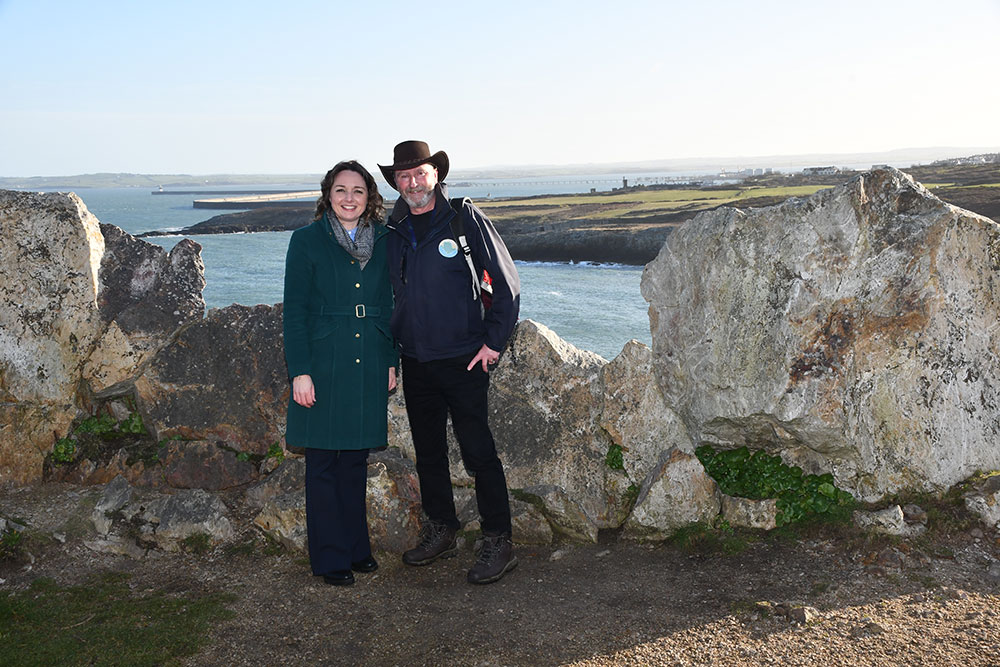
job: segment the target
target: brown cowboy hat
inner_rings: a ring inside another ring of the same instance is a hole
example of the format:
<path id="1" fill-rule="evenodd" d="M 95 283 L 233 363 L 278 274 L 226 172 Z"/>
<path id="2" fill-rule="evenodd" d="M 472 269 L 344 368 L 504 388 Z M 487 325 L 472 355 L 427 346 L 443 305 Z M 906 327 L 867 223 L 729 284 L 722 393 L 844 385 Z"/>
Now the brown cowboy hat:
<path id="1" fill-rule="evenodd" d="M 383 175 L 390 186 L 398 190 L 395 183 L 394 172 L 398 170 L 410 169 L 425 163 L 430 163 L 438 169 L 438 182 L 444 182 L 449 170 L 449 159 L 444 151 L 439 151 L 431 155 L 427 143 L 422 141 L 408 140 L 395 145 L 393 164 L 389 166 L 378 165 Z"/>

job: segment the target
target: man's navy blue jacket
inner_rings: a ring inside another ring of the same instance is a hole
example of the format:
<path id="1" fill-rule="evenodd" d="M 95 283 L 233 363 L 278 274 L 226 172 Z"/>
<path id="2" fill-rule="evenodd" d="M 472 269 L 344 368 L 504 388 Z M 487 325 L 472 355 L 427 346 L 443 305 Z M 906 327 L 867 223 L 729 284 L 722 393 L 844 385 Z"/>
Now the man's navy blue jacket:
<path id="1" fill-rule="evenodd" d="M 492 223 L 481 210 L 466 199 L 462 209 L 464 231 L 476 268 L 490 273 L 493 289 L 492 306 L 482 317 L 479 300 L 473 297 L 472 275 L 450 226 L 451 218 L 457 214 L 448 200 L 446 185 L 438 184 L 436 188 L 436 202 L 427 234 L 418 242 L 409 220 L 409 207 L 400 196 L 388 220 L 387 261 L 395 297 L 391 328 L 402 354 L 422 362 L 457 357 L 476 352 L 485 344 L 495 351 L 503 351 L 518 319 L 520 295 L 520 282 L 512 258 Z"/>

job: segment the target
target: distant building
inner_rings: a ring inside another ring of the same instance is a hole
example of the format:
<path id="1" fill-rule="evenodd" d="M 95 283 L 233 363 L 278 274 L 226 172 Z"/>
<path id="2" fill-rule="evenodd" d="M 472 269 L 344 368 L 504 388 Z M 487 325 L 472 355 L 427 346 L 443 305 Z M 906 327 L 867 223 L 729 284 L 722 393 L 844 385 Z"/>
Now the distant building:
<path id="1" fill-rule="evenodd" d="M 839 173 L 840 169 L 835 166 L 824 166 L 822 167 L 809 167 L 803 169 L 802 173 L 806 175 L 831 175 Z"/>
<path id="2" fill-rule="evenodd" d="M 957 166 L 981 164 L 990 164 L 1000 162 L 1000 153 L 989 153 L 957 158 L 934 161 L 930 166 Z"/>

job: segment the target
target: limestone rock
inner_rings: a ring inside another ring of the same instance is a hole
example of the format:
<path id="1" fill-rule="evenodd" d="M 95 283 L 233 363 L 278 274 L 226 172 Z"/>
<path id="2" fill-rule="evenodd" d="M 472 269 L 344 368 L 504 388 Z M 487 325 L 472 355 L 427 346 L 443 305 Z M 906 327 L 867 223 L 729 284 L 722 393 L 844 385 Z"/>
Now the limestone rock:
<path id="1" fill-rule="evenodd" d="M 247 484 L 256 478 L 256 470 L 253 464 L 248 461 L 240 461 L 234 452 L 225 450 L 210 442 L 202 441 L 173 441 L 168 443 L 162 460 L 163 472 L 168 485 L 175 488 L 199 488 L 211 491 L 223 490 Z"/>
<path id="2" fill-rule="evenodd" d="M 133 493 L 132 487 L 124 477 L 118 476 L 106 485 L 92 512 L 92 521 L 98 534 L 105 536 L 109 534 L 113 521 L 111 515 L 125 506 L 131 501 Z"/>
<path id="3" fill-rule="evenodd" d="M 620 354 L 601 369 L 602 403 L 600 425 L 608 434 L 614 444 L 622 448 L 624 468 L 630 479 L 639 484 L 657 464 L 661 452 L 675 447 L 687 453 L 694 453 L 694 446 L 683 423 L 665 402 L 654 375 L 652 365 L 652 350 L 638 340 L 628 341 Z"/>
<path id="4" fill-rule="evenodd" d="M 721 498 L 721 516 L 732 526 L 768 530 L 776 528 L 777 500 L 773 498 L 769 499 L 757 500 L 720 494 Z"/>
<path id="5" fill-rule="evenodd" d="M 977 515 L 988 526 L 995 528 L 1000 528 L 1000 474 L 995 474 L 983 479 L 977 480 L 972 487 L 964 496 L 965 505 L 968 510 Z"/>
<path id="6" fill-rule="evenodd" d="M 481 528 L 480 516 L 478 510 L 478 505 L 475 493 L 475 489 L 470 487 L 458 487 L 453 489 L 453 497 L 456 509 L 456 514 L 458 519 L 462 526 L 461 532 L 479 531 Z"/>
<path id="7" fill-rule="evenodd" d="M 772 207 L 748 210 L 724 209 L 703 213 L 673 231 L 656 259 L 644 271 L 641 291 L 650 304 L 654 367 L 665 400 L 680 416 L 694 440 L 728 447 L 761 443 L 811 472 L 832 471 L 839 486 L 868 501 L 907 487 L 941 491 L 978 470 L 999 468 L 1000 406 L 1000 351 L 993 336 L 976 333 L 993 331 L 1000 316 L 1000 224 L 944 203 L 900 171 L 888 168 L 870 171 L 841 186 Z"/>
<path id="8" fill-rule="evenodd" d="M 399 383 L 396 390 L 389 396 L 387 417 L 388 423 L 387 444 L 389 449 L 404 452 L 410 460 L 416 460 L 409 425 L 402 388 L 402 378 L 400 373 L 397 377 Z"/>
<path id="9" fill-rule="evenodd" d="M 303 489 L 275 496 L 266 501 L 262 509 L 254 519 L 254 523 L 266 534 L 289 549 L 295 551 L 305 551 L 307 547 L 307 533 L 305 499 Z"/>
<path id="10" fill-rule="evenodd" d="M 155 470 L 147 470 L 142 460 L 128 464 L 129 453 L 123 448 L 118 448 L 109 458 L 103 457 L 101 461 L 84 458 L 69 464 L 52 466 L 45 478 L 50 481 L 58 481 L 90 486 L 107 484 L 120 475 L 130 483 L 142 486 L 156 486 L 160 484 L 160 477 Z"/>
<path id="11" fill-rule="evenodd" d="M 413 463 L 393 451 L 375 453 L 369 460 L 366 498 L 369 533 L 373 549 L 400 553 L 416 544 L 420 523 L 420 510 L 418 484 Z M 282 478 L 274 482 L 270 491 L 263 491 L 261 486 L 255 487 L 254 498 L 267 497 L 261 511 L 253 521 L 263 531 L 290 549 L 303 551 L 307 546 L 307 533 L 304 486 L 304 462 L 301 466 L 294 463 L 286 468 Z M 294 487 L 297 479 L 301 479 L 301 485 L 278 495 L 267 496 L 271 491 Z M 301 470 L 303 477 L 297 477 Z"/>
<path id="12" fill-rule="evenodd" d="M 1000 493 L 994 493 L 990 494 L 982 493 L 973 493 L 965 497 L 964 501 L 968 510 L 979 516 L 982 521 L 987 525 L 994 528 L 1000 528 Z"/>
<path id="13" fill-rule="evenodd" d="M 250 487 L 246 493 L 247 500 L 253 505 L 261 506 L 272 498 L 297 490 L 303 489 L 305 482 L 305 461 L 301 458 L 286 458 L 275 471 L 270 474 L 263 480 Z"/>
<path id="14" fill-rule="evenodd" d="M 76 392 L 80 366 L 89 354 L 100 332 L 101 326 L 96 305 L 100 264 L 104 249 L 104 240 L 97 220 L 73 193 L 31 193 L 0 190 L 0 300 L 5 305 L 0 310 L 0 395 L 3 400 L 48 404 L 65 403 Z"/>
<path id="15" fill-rule="evenodd" d="M 705 472 L 703 467 L 696 457 L 675 448 L 662 454 L 659 463 L 644 480 L 634 508 L 625 526 L 626 536 L 638 539 L 666 539 L 678 529 L 691 523 L 709 522 L 720 513 L 720 493 L 716 484 Z"/>
<path id="16" fill-rule="evenodd" d="M 76 195 L 63 193 L 43 194 L 0 190 L 0 313 L 0 481 L 25 483 L 42 478 L 42 460 L 75 416 L 74 395 L 79 384 L 80 369 L 100 335 L 101 324 L 96 305 L 99 268 L 105 244 L 96 219 Z"/>
<path id="17" fill-rule="evenodd" d="M 528 545 L 548 546 L 552 544 L 554 536 L 552 528 L 542 512 L 532 504 L 514 499 L 511 500 L 512 539 L 515 544 Z"/>
<path id="18" fill-rule="evenodd" d="M 884 534 L 900 536 L 918 535 L 925 531 L 925 526 L 918 524 L 909 524 L 905 522 L 903 511 L 899 505 L 894 505 L 883 510 L 875 511 L 865 511 L 859 510 L 852 513 L 855 524 L 861 528 L 866 528 Z"/>
<path id="19" fill-rule="evenodd" d="M 234 449 L 263 455 L 272 444 L 282 440 L 289 388 L 282 344 L 282 305 L 276 306 L 234 306 L 210 310 L 206 318 L 188 325 L 175 339 L 155 356 L 136 384 L 140 410 L 159 438 L 180 435 L 187 439 L 222 441 Z"/>
<path id="20" fill-rule="evenodd" d="M 135 239 L 113 225 L 101 225 L 75 194 L 0 191 L 0 304 L 0 440 L 0 477 L 22 483 L 41 478 L 43 459 L 80 410 L 91 410 L 91 396 L 103 397 L 130 391 L 130 382 L 140 366 L 186 322 L 200 319 L 205 307 L 200 293 L 205 283 L 198 245 L 184 240 L 170 252 Z"/>
<path id="21" fill-rule="evenodd" d="M 148 347 L 142 343 L 152 342 L 154 346 L 186 323 L 199 320 L 204 316 L 205 305 L 202 294 L 205 284 L 203 262 L 200 255 L 201 246 L 190 239 L 182 239 L 168 252 L 158 246 L 133 237 L 114 225 L 102 224 L 101 229 L 106 244 L 100 272 L 101 284 L 99 303 L 101 317 L 104 322 L 116 321 L 123 332 L 141 347 Z"/>
<path id="22" fill-rule="evenodd" d="M 187 239 L 180 240 L 168 253 L 160 247 L 135 238 L 113 225 L 102 224 L 101 228 L 105 241 L 105 252 L 101 264 L 98 303 L 101 319 L 106 326 L 99 343 L 91 355 L 84 370 L 84 378 L 97 396 L 114 393 L 130 383 L 142 365 L 164 346 L 183 325 L 203 318 L 205 305 L 201 292 L 205 285 L 203 262 L 200 255 L 201 246 Z"/>
<path id="23" fill-rule="evenodd" d="M 548 521 L 553 531 L 570 539 L 596 543 L 598 538 L 598 527 L 574 499 L 561 487 L 549 484 L 530 486 L 523 490 L 524 497 L 532 502 Z"/>
<path id="24" fill-rule="evenodd" d="M 125 556 L 137 560 L 145 559 L 149 552 L 148 549 L 138 544 L 133 540 L 117 535 L 105 535 L 92 540 L 84 540 L 83 543 L 85 547 L 95 552 L 116 555 Z"/>
<path id="25" fill-rule="evenodd" d="M 11 533 L 15 532 L 20 533 L 24 531 L 26 527 L 22 524 L 12 519 L 7 519 L 0 516 L 0 537 L 7 533 Z"/>
<path id="26" fill-rule="evenodd" d="M 234 531 L 228 516 L 228 509 L 219 498 L 202 489 L 186 489 L 165 497 L 158 497 L 146 504 L 139 516 L 144 523 L 143 530 L 146 539 L 166 551 L 176 551 L 180 549 L 180 544 L 184 539 L 197 534 L 207 534 L 215 544 L 234 537 Z"/>
<path id="27" fill-rule="evenodd" d="M 915 504 L 908 504 L 901 507 L 903 513 L 905 522 L 909 524 L 926 524 L 928 519 L 927 511 Z"/>
<path id="28" fill-rule="evenodd" d="M 563 489 L 598 528 L 618 527 L 628 511 L 627 489 L 630 481 L 624 472 L 610 469 L 604 460 L 613 442 L 598 425 L 602 405 L 601 390 L 601 370 L 608 362 L 594 353 L 580 350 L 562 340 L 546 327 L 529 319 L 519 323 L 491 379 L 490 420 L 510 488 L 524 488 L 540 484 L 554 485 Z"/>
<path id="29" fill-rule="evenodd" d="M 398 553 L 414 547 L 419 533 L 421 510 L 418 481 L 413 463 L 390 449 L 369 457 L 367 488 L 367 510 L 370 536 L 373 548 Z"/>
<path id="30" fill-rule="evenodd" d="M 543 483 L 559 486 L 577 502 L 592 523 L 601 528 L 620 526 L 629 510 L 628 489 L 631 481 L 623 471 L 613 470 L 606 465 L 605 458 L 613 442 L 599 425 L 602 406 L 601 370 L 608 362 L 596 354 L 575 348 L 546 327 L 529 319 L 518 323 L 507 349 L 492 372 L 489 399 L 491 427 L 510 488 L 522 488 Z M 402 396 L 390 401 L 390 444 L 395 445 L 411 460 L 415 460 Z M 458 445 L 449 425 L 449 458 L 452 481 L 455 486 L 471 486 L 473 481 L 462 464 Z"/>
<path id="31" fill-rule="evenodd" d="M 26 484 L 41 479 L 43 475 L 45 457 L 52 449 L 55 442 L 67 432 L 78 411 L 71 403 L 59 404 L 50 404 L 30 402 L 16 403 L 4 403 L 0 400 L 0 483 Z M 3 363 L 0 359 L 0 375 L 3 374 Z"/>
<path id="32" fill-rule="evenodd" d="M 821 618 L 818 610 L 813 607 L 791 602 L 783 602 L 774 606 L 775 613 L 786 617 L 791 621 L 803 625 L 815 622 Z"/>

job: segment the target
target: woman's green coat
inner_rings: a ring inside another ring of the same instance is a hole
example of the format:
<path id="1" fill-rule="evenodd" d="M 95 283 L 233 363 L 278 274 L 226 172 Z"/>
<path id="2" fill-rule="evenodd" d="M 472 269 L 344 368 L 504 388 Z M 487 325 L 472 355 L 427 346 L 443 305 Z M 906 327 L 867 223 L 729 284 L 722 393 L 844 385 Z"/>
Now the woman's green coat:
<path id="1" fill-rule="evenodd" d="M 364 267 L 336 241 L 325 216 L 292 234 L 286 257 L 283 325 L 285 354 L 289 376 L 310 375 L 315 387 L 316 403 L 308 409 L 295 403 L 290 392 L 287 415 L 286 443 L 295 446 L 324 449 L 358 449 L 384 447 L 387 443 L 387 406 L 389 369 L 398 363 L 389 327 L 393 301 L 386 263 L 385 227 L 375 223 L 373 255 Z"/>

